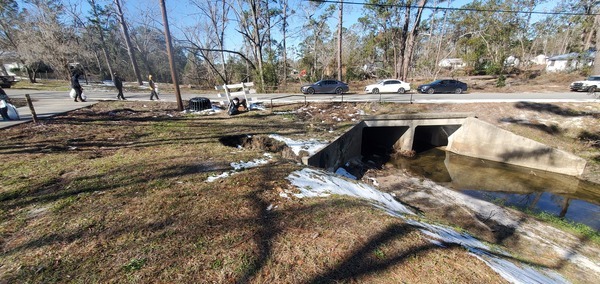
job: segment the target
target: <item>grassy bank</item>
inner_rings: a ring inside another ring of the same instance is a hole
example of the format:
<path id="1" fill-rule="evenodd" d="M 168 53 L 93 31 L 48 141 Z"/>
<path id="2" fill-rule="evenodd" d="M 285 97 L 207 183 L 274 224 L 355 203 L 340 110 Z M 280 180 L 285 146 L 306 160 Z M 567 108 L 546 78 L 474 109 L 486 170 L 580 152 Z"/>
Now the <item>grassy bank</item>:
<path id="1" fill-rule="evenodd" d="M 269 141 L 242 149 L 224 145 L 223 138 L 240 135 L 260 137 L 275 133 L 290 137 L 332 139 L 350 125 L 357 112 L 369 114 L 394 112 L 395 107 L 371 104 L 318 106 L 313 113 L 275 115 L 265 111 L 255 111 L 232 117 L 223 114 L 200 116 L 177 112 L 175 104 L 152 102 L 101 102 L 91 108 L 78 110 L 37 124 L 25 124 L 2 130 L 0 153 L 3 159 L 0 192 L 0 244 L 2 248 L 0 271 L 0 282 L 11 283 L 36 282 L 97 282 L 279 283 L 361 282 L 366 283 L 412 283 L 424 281 L 438 283 L 503 283 L 503 279 L 482 262 L 460 247 L 441 247 L 434 245 L 415 229 L 361 201 L 349 198 L 307 199 L 284 198 L 279 195 L 285 189 L 293 190 L 285 179 L 292 171 L 299 169 L 298 158 L 284 151 L 275 151 L 269 164 L 237 172 L 229 177 L 207 183 L 208 178 L 231 170 L 230 163 L 262 158 L 264 153 L 274 149 Z M 402 111 L 423 111 L 416 108 Z"/>

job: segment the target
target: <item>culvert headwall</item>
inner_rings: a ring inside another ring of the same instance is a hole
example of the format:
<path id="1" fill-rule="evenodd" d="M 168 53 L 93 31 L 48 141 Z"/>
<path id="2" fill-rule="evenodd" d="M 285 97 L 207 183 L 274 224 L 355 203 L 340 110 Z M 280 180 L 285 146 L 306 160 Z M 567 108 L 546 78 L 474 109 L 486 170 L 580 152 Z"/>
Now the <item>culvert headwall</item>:
<path id="1" fill-rule="evenodd" d="M 552 148 L 546 145 L 524 137 L 515 134 L 475 118 L 468 118 L 458 130 L 450 136 L 447 150 L 461 155 L 474 157 L 532 168 L 569 175 L 577 176 L 581 176 L 585 169 L 587 163 L 584 159 L 564 151 Z"/>
<path id="2" fill-rule="evenodd" d="M 386 148 L 390 150 L 403 151 L 420 150 L 419 147 L 447 146 L 447 150 L 458 154 L 569 175 L 579 176 L 583 174 L 586 164 L 585 160 L 572 154 L 553 148 L 527 138 L 517 135 L 475 118 L 473 114 L 459 113 L 441 113 L 435 114 L 388 115 L 367 117 L 338 138 L 322 150 L 303 160 L 305 164 L 334 171 L 350 160 L 382 150 L 376 148 Z"/>

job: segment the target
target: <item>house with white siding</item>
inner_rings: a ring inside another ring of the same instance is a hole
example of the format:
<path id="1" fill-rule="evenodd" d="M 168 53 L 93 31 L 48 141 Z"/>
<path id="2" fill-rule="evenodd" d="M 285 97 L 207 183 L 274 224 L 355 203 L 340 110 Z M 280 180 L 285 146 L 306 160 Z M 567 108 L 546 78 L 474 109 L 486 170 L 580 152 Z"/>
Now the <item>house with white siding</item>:
<path id="1" fill-rule="evenodd" d="M 587 51 L 589 52 L 577 53 L 576 52 L 550 57 L 548 58 L 546 64 L 546 72 L 569 72 L 577 70 L 587 66 L 592 66 L 595 56 L 595 52 Z"/>

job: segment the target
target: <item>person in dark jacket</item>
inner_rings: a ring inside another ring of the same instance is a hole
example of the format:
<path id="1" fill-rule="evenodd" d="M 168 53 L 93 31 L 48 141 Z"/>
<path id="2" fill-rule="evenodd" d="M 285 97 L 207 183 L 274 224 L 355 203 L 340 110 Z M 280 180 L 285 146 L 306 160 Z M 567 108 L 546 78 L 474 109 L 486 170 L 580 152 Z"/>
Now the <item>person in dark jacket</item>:
<path id="1" fill-rule="evenodd" d="M 83 102 L 82 94 L 83 90 L 79 82 L 79 73 L 75 72 L 72 77 L 71 80 L 71 87 L 75 90 L 76 94 L 75 98 L 74 99 L 75 102 L 78 102 L 78 99 Z"/>
<path id="2" fill-rule="evenodd" d="M 241 101 L 236 97 L 234 97 L 231 101 L 229 105 L 228 112 L 229 115 L 234 115 L 238 114 L 242 111 L 247 111 L 248 109 L 247 104 L 245 99 L 242 99 Z"/>
<path id="3" fill-rule="evenodd" d="M 118 91 L 117 99 L 120 100 L 126 100 L 126 99 L 123 94 L 123 84 L 122 80 L 116 71 L 115 73 L 114 71 L 114 84 Z"/>
<path id="4" fill-rule="evenodd" d="M 150 100 L 154 100 L 154 95 L 158 101 L 159 99 L 158 94 L 156 90 L 156 86 L 153 80 L 152 74 L 151 76 L 150 74 L 148 78 L 149 80 L 149 85 L 151 89 Z"/>
<path id="5" fill-rule="evenodd" d="M 0 114 L 4 120 L 11 120 L 9 116 L 8 115 L 8 103 L 10 103 L 8 95 L 5 92 L 2 88 L 1 86 L 0 88 Z"/>

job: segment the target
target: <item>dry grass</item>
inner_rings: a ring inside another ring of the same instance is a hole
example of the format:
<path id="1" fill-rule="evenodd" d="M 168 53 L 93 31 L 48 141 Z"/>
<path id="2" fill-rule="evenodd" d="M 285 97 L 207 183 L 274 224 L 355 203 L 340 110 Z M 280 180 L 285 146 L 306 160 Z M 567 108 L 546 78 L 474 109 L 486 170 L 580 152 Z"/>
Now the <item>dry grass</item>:
<path id="1" fill-rule="evenodd" d="M 360 201 L 344 198 L 314 199 L 284 199 L 278 194 L 290 187 L 285 177 L 300 166 L 279 151 L 270 164 L 240 172 L 228 178 L 206 183 L 208 177 L 230 170 L 229 162 L 260 158 L 265 151 L 255 148 L 242 150 L 224 145 L 218 139 L 228 135 L 247 134 L 258 136 L 274 133 L 329 138 L 351 125 L 349 116 L 360 109 L 369 114 L 394 112 L 397 108 L 380 104 L 316 105 L 329 110 L 311 115 L 272 115 L 267 112 L 253 112 L 231 117 L 221 114 L 214 116 L 192 116 L 174 111 L 176 105 L 168 103 L 102 102 L 94 106 L 36 124 L 25 124 L 3 130 L 0 153 L 3 159 L 0 190 L 0 246 L 0 283 L 49 282 L 96 282 L 279 283 L 354 282 L 359 283 L 497 283 L 504 282 L 491 269 L 459 247 L 441 248 L 433 245 L 414 229 Z M 402 111 L 464 111 L 456 106 L 430 105 L 403 106 Z M 331 118 L 333 112 L 344 118 L 341 123 Z"/>

